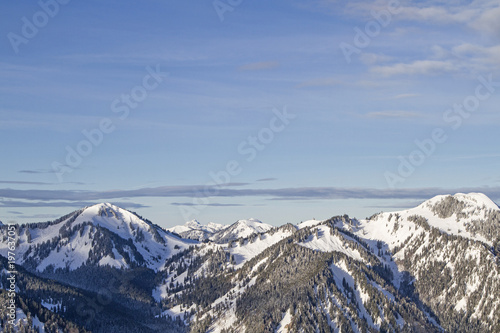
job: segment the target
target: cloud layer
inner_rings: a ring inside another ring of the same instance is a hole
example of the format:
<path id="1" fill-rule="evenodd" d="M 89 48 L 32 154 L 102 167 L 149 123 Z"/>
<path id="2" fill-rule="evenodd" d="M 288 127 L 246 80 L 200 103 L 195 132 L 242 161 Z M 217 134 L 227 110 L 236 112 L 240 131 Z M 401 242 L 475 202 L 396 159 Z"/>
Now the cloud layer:
<path id="1" fill-rule="evenodd" d="M 364 188 L 316 187 L 279 188 L 271 189 L 238 189 L 213 186 L 162 186 L 164 187 L 144 188 L 129 190 L 97 191 L 51 190 L 26 190 L 0 189 L 0 196 L 9 200 L 0 201 L 0 207 L 41 207 L 86 206 L 94 202 L 127 198 L 128 199 L 151 197 L 171 198 L 176 197 L 198 198 L 223 197 L 262 197 L 274 200 L 291 200 L 340 199 L 428 199 L 436 195 L 461 193 L 478 192 L 484 193 L 494 199 L 500 198 L 500 187 L 441 188 L 386 189 Z M 133 208 L 145 207 L 142 205 L 123 202 L 125 206 Z M 210 203 L 215 206 L 233 206 L 238 204 L 220 203 Z M 174 203 L 174 205 L 191 205 L 188 203 Z"/>

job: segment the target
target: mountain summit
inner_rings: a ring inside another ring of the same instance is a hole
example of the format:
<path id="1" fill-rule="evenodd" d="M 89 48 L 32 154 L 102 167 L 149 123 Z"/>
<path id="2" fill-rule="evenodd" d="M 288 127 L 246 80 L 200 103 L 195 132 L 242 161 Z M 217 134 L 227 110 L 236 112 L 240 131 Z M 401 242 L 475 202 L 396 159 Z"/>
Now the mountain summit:
<path id="1" fill-rule="evenodd" d="M 413 220 L 415 216 L 422 217 L 430 227 L 434 227 L 448 234 L 465 237 L 475 240 L 482 241 L 490 244 L 500 237 L 500 208 L 489 198 L 485 195 L 480 193 L 473 193 L 465 194 L 459 193 L 454 195 L 438 195 L 426 201 L 414 208 L 402 211 L 383 213 L 376 215 L 375 218 L 387 221 L 388 225 L 392 225 L 394 220 L 398 220 L 398 224 L 404 225 L 409 220 Z M 393 238 L 393 233 L 386 230 L 388 238 Z"/>
<path id="2" fill-rule="evenodd" d="M 190 242 L 178 238 L 170 234 L 161 228 L 133 213 L 108 203 L 103 203 L 81 209 L 51 222 L 35 223 L 20 226 L 18 230 L 19 238 L 18 252 L 23 253 L 18 262 L 28 268 L 40 271 L 57 269 L 61 268 L 73 270 L 84 265 L 107 265 L 119 268 L 127 268 L 142 265 L 155 269 L 159 269 L 167 258 L 174 253 L 189 246 Z M 1 243 L 0 253 L 4 254 L 6 244 Z"/>

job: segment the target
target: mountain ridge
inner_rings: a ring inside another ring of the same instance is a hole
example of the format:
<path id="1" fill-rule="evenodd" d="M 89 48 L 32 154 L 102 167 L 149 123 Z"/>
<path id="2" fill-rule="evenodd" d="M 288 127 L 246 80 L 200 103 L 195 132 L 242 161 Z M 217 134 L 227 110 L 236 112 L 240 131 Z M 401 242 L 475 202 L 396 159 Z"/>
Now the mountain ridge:
<path id="1" fill-rule="evenodd" d="M 19 242 L 16 252 L 19 265 L 30 272 L 30 279 L 49 278 L 69 286 L 94 293 L 100 290 L 111 290 L 114 298 L 131 311 L 137 306 L 145 313 L 155 313 L 154 318 L 178 332 L 328 332 L 332 331 L 418 332 L 495 332 L 500 330 L 500 301 L 494 297 L 496 290 L 500 290 L 500 208 L 482 193 L 435 196 L 413 208 L 399 211 L 378 213 L 367 219 L 358 219 L 343 215 L 324 220 L 313 220 L 275 227 L 255 219 L 239 220 L 228 226 L 215 225 L 217 230 L 208 238 L 197 240 L 187 239 L 160 227 L 134 213 L 106 203 L 86 207 L 51 222 L 16 226 Z M 52 292 L 50 300 L 31 290 L 27 295 L 41 304 L 68 303 L 68 297 Z M 64 314 L 70 320 L 89 329 L 99 327 L 99 322 L 90 325 L 74 314 Z M 188 221 L 187 226 L 192 231 L 205 227 L 197 221 Z M 5 245 L 1 243 L 0 255 L 5 256 Z M 5 238 L 7 228 L 3 225 L 0 234 Z M 115 332 L 109 327 L 101 332 Z M 5 279 L 5 272 L 0 269 L 0 275 Z"/>

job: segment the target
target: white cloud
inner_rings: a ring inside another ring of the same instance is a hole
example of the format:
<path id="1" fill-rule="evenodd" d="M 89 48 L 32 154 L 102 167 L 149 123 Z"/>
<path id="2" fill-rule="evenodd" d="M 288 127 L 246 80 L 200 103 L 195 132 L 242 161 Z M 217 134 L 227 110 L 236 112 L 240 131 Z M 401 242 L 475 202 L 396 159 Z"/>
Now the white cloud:
<path id="1" fill-rule="evenodd" d="M 368 53 L 364 53 L 360 55 L 360 59 L 364 64 L 368 65 L 372 65 L 377 63 L 381 63 L 385 62 L 390 61 L 394 58 L 383 54 Z"/>
<path id="2" fill-rule="evenodd" d="M 406 75 L 422 75 L 444 73 L 453 72 L 458 70 L 457 66 L 456 66 L 450 61 L 423 60 L 419 60 L 411 63 L 399 63 L 391 65 L 385 66 L 376 66 L 371 69 L 372 72 L 383 76 Z"/>
<path id="3" fill-rule="evenodd" d="M 395 19 L 401 19 L 430 22 L 439 24 L 462 23 L 470 22 L 473 18 L 479 14 L 479 9 L 473 9 L 461 7 L 456 8 L 452 7 L 437 6 L 423 7 L 410 6 L 404 7 L 404 6 L 400 8 L 400 12 Z"/>
<path id="4" fill-rule="evenodd" d="M 391 15 L 391 20 L 398 21 L 409 21 L 443 25 L 457 24 L 474 29 L 480 32 L 500 37 L 500 3 L 496 0 L 453 1 L 442 1 L 436 0 L 420 1 L 416 4 L 402 1 L 396 2 L 391 2 L 384 0 L 379 0 L 368 2 L 364 0 L 351 0 L 348 4 L 343 6 L 343 12 L 358 17 L 362 16 L 365 20 L 373 19 L 372 12 L 379 12 L 383 11 L 387 12 L 389 3 L 403 3 L 399 6 L 395 7 L 398 11 Z M 323 5 L 328 4 L 338 9 L 335 12 L 339 12 L 338 7 L 343 5 L 337 1 L 327 0 L 322 0 Z"/>
<path id="5" fill-rule="evenodd" d="M 453 54 L 459 57 L 468 57 L 472 63 L 486 65 L 484 64 L 496 65 L 500 65 L 500 45 L 488 47 L 467 43 L 464 43 L 456 46 L 452 49 Z"/>
<path id="6" fill-rule="evenodd" d="M 432 55 L 431 57 L 434 59 L 438 59 L 441 60 L 449 58 L 451 54 L 450 51 L 439 45 L 435 45 L 431 47 Z"/>
<path id="7" fill-rule="evenodd" d="M 478 30 L 494 36 L 500 39 L 500 5 L 497 4 L 498 7 L 490 9 L 481 13 L 478 18 L 470 23 L 470 26 Z"/>
<path id="8" fill-rule="evenodd" d="M 500 3 L 497 1 L 477 0 L 470 3 L 464 3 L 460 1 L 453 2 L 435 1 L 428 1 L 418 6 L 404 6 L 400 7 L 400 13 L 394 16 L 396 20 L 417 21 L 442 25 L 453 24 L 460 24 L 485 34 L 500 37 Z"/>

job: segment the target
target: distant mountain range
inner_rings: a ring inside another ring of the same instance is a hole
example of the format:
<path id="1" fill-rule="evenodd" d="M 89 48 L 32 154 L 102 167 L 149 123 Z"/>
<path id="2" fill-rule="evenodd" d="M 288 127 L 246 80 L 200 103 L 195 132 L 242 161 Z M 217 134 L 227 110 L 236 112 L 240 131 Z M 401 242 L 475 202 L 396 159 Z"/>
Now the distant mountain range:
<path id="1" fill-rule="evenodd" d="M 76 211 L 51 222 L 17 225 L 17 298 L 18 325 L 47 332 L 57 330 L 77 332 L 391 332 L 500 332 L 500 300 L 497 296 L 500 285 L 500 208 L 482 193 L 437 196 L 412 209 L 377 214 L 361 221 L 346 215 L 274 227 L 255 219 L 239 220 L 228 226 L 212 223 L 203 226 L 196 220 L 165 230 L 137 214 L 107 203 L 99 204 Z M 7 226 L 0 224 L 0 287 L 7 290 Z M 4 310 L 0 315 L 3 331 L 8 327 L 7 314 Z M 7 301 L 7 293 L 0 290 L 0 301 Z"/>
<path id="2" fill-rule="evenodd" d="M 197 220 L 194 220 L 187 222 L 183 225 L 167 229 L 169 231 L 179 234 L 182 238 L 204 241 L 209 240 L 218 243 L 224 243 L 244 237 L 247 237 L 255 233 L 264 233 L 274 228 L 272 226 L 253 218 L 246 220 L 238 220 L 233 224 L 228 226 L 220 224 L 212 223 L 212 222 L 205 225 L 200 224 Z"/>

